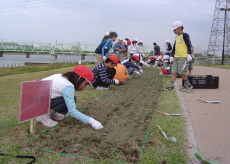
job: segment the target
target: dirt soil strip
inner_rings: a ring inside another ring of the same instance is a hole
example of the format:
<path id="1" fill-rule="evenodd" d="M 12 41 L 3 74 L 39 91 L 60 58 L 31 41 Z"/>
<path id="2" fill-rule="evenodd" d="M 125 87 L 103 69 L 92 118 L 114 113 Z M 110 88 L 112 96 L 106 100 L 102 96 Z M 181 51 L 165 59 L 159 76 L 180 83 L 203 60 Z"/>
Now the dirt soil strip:
<path id="1" fill-rule="evenodd" d="M 59 126 L 50 130 L 46 133 L 40 134 L 27 145 L 39 149 L 45 149 L 58 152 L 62 152 L 73 155 L 99 159 L 110 159 L 120 161 L 137 161 L 140 156 L 140 152 L 144 141 L 145 136 L 148 131 L 148 127 L 155 109 L 162 88 L 161 83 L 162 85 L 161 79 L 158 75 L 158 71 L 146 69 L 142 76 L 135 76 L 125 84 L 117 87 L 115 86 L 113 90 L 107 91 L 110 93 L 94 102 L 92 101 L 77 108 L 80 109 L 84 109 L 82 112 L 100 121 L 104 127 L 102 130 L 96 131 L 90 127 L 81 123 L 75 119 L 72 118 L 59 122 Z"/>
<path id="2" fill-rule="evenodd" d="M 191 119 L 199 152 L 202 153 L 207 160 L 217 162 L 221 164 L 229 164 L 230 158 L 229 151 L 230 153 L 230 118 L 230 103 L 229 99 L 230 93 L 230 70 L 206 67 L 195 66 L 192 75 L 208 75 L 219 76 L 219 89 L 193 89 L 193 93 L 182 93 L 187 105 Z M 209 101 L 222 101 L 218 104 L 211 104 L 198 101 L 198 99 Z M 177 79 L 177 83 L 181 86 L 181 79 Z"/>

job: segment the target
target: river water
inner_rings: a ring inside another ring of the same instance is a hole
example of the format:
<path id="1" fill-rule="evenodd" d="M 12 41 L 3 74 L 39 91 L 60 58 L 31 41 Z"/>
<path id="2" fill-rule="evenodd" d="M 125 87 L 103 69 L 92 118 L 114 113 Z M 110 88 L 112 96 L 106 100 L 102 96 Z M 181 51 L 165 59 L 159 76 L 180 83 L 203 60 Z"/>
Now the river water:
<path id="1" fill-rule="evenodd" d="M 80 55 L 57 55 L 57 59 L 55 59 L 54 60 L 53 55 L 40 55 L 34 54 L 30 55 L 30 58 L 26 58 L 26 55 L 22 54 L 3 54 L 3 57 L 0 57 L 0 68 L 24 66 L 26 62 L 31 63 L 78 63 L 79 61 L 84 62 L 95 62 L 95 56 L 91 55 L 86 55 L 84 60 L 82 60 Z"/>
<path id="2" fill-rule="evenodd" d="M 26 62 L 27 63 L 79 63 L 79 61 L 84 62 L 95 62 L 95 56 L 91 55 L 86 55 L 84 60 L 81 59 L 81 55 L 57 55 L 57 59 L 54 59 L 54 56 L 49 54 L 45 55 L 32 54 L 31 53 L 30 58 L 26 58 L 26 55 L 24 54 L 3 54 L 3 57 L 0 57 L 0 68 L 15 67 L 24 66 Z M 197 58 L 196 60 L 195 58 L 195 63 L 206 63 L 217 64 L 221 64 L 221 60 L 216 60 L 201 58 Z M 229 59 L 225 59 L 225 64 L 230 64 Z"/>

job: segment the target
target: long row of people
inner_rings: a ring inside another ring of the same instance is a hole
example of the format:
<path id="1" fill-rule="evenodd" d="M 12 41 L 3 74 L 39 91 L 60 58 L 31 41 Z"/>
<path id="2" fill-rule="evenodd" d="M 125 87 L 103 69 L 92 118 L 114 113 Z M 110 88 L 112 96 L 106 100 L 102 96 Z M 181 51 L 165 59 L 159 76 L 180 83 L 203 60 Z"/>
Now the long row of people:
<path id="1" fill-rule="evenodd" d="M 83 65 L 76 66 L 72 71 L 61 74 L 55 74 L 41 80 L 52 80 L 50 108 L 49 113 L 38 117 L 37 120 L 46 126 L 52 127 L 57 125 L 57 120 L 61 120 L 64 119 L 64 115 L 70 114 L 69 115 L 86 124 L 90 125 L 97 130 L 103 128 L 103 125 L 98 121 L 93 118 L 86 115 L 77 110 L 76 105 L 77 99 L 75 95 L 75 91 L 81 91 L 88 85 L 99 90 L 109 89 L 109 84 L 115 84 L 120 85 L 134 75 L 141 75 L 143 72 L 141 65 L 145 65 L 149 67 L 163 64 L 165 68 L 169 68 L 167 64 L 171 63 L 173 59 L 172 68 L 172 72 L 169 86 L 165 89 L 170 90 L 174 90 L 174 82 L 176 78 L 176 73 L 181 74 L 184 84 L 183 86 L 186 92 L 190 93 L 191 86 L 186 75 L 187 70 L 186 63 L 192 60 L 191 53 L 192 55 L 192 45 L 188 34 L 183 32 L 183 23 L 180 21 L 175 21 L 172 25 L 172 29 L 176 35 L 175 43 L 172 49 L 173 58 L 170 56 L 170 52 L 171 50 L 169 44 L 166 54 L 169 53 L 169 54 L 162 58 L 161 55 L 156 54 L 152 59 L 144 57 L 140 51 L 141 43 L 139 46 L 137 39 L 133 39 L 132 45 L 128 39 L 126 51 L 127 50 L 131 56 L 122 56 L 121 49 L 125 52 L 125 44 L 124 48 L 120 46 L 122 38 L 114 46 L 115 55 L 109 55 L 110 50 L 113 46 L 113 42 L 116 40 L 117 36 L 116 32 L 110 32 L 105 36 L 95 51 L 98 64 L 91 70 L 87 67 Z M 168 40 L 166 43 L 170 43 Z M 155 50 L 157 54 L 157 48 Z"/>

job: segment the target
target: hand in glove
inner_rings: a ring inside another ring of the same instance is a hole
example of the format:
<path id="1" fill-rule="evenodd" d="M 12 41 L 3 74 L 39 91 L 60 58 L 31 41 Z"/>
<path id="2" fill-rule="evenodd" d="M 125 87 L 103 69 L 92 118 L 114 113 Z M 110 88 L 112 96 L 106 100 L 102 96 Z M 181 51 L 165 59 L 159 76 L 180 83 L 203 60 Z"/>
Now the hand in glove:
<path id="1" fill-rule="evenodd" d="M 96 130 L 102 129 L 103 127 L 101 123 L 96 120 L 92 118 L 90 118 L 89 122 L 88 120 L 88 124 L 89 124 Z"/>
<path id="2" fill-rule="evenodd" d="M 187 60 L 188 62 L 192 61 L 192 56 L 189 54 L 188 53 Z"/>
<path id="3" fill-rule="evenodd" d="M 105 61 L 106 60 L 106 56 L 103 56 L 103 60 Z"/>
<path id="4" fill-rule="evenodd" d="M 169 60 L 171 64 L 173 61 L 173 57 L 170 57 Z"/>
<path id="5" fill-rule="evenodd" d="M 119 85 L 118 84 L 120 83 L 119 80 L 115 79 L 113 80 L 115 80 L 115 84 Z"/>
<path id="6" fill-rule="evenodd" d="M 142 75 L 143 71 L 143 70 L 141 69 L 139 70 Z"/>

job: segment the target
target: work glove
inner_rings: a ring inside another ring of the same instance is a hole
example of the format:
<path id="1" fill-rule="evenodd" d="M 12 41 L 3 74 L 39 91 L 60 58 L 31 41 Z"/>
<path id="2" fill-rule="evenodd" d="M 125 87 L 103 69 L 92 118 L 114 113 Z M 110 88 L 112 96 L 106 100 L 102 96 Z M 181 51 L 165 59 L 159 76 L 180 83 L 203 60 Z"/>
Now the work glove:
<path id="1" fill-rule="evenodd" d="M 170 57 L 169 59 L 171 64 L 173 61 L 173 57 Z"/>
<path id="2" fill-rule="evenodd" d="M 106 60 L 106 56 L 103 56 L 103 60 L 105 61 Z"/>
<path id="3" fill-rule="evenodd" d="M 118 84 L 120 83 L 119 80 L 115 79 L 113 80 L 115 80 L 115 84 L 119 85 Z"/>
<path id="4" fill-rule="evenodd" d="M 142 75 L 143 71 L 143 70 L 141 69 L 139 70 Z"/>
<path id="5" fill-rule="evenodd" d="M 90 118 L 89 122 L 88 120 L 88 124 L 89 124 L 96 130 L 102 129 L 103 127 L 101 123 L 96 120 L 92 118 Z"/>
<path id="6" fill-rule="evenodd" d="M 165 60 L 162 62 L 167 63 L 168 63 L 168 60 Z"/>
<path id="7" fill-rule="evenodd" d="M 192 56 L 189 54 L 188 53 L 187 60 L 188 62 L 192 61 Z"/>

